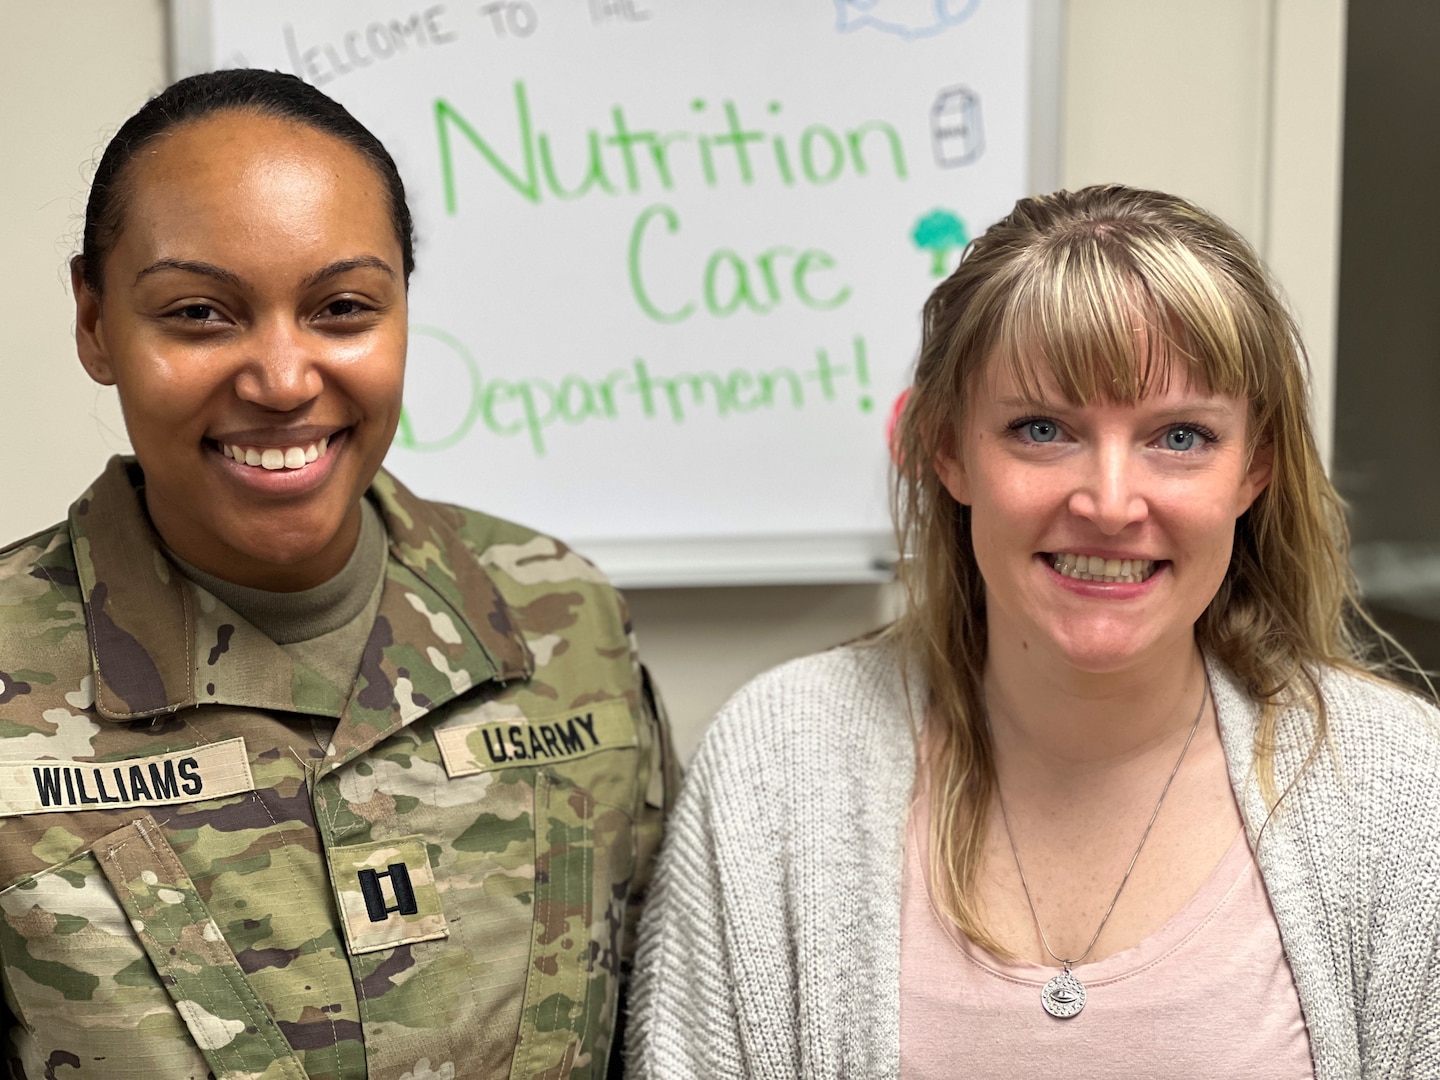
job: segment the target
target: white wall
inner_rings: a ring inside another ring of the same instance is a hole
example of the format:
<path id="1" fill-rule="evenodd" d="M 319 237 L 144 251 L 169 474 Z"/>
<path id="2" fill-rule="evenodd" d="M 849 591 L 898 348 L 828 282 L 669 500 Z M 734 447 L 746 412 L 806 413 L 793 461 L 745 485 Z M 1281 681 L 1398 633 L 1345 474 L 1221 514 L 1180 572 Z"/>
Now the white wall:
<path id="1" fill-rule="evenodd" d="M 1171 190 L 1204 204 L 1237 226 L 1266 255 L 1292 302 L 1311 348 L 1321 432 L 1328 456 L 1333 364 L 1345 0 L 1070 0 L 1066 6 L 1061 174 L 1066 187 L 1113 180 Z M 58 519 L 111 453 L 126 450 L 122 421 L 113 394 L 90 385 L 75 361 L 65 259 L 77 248 L 88 174 L 110 132 L 165 81 L 165 5 L 162 0 L 0 0 L 11 49 L 0 71 L 0 138 L 8 163 L 0 172 L 0 294 L 8 303 L 0 328 L 0 394 L 6 419 L 0 430 L 0 538 L 24 536 Z M 845 640 L 884 621 L 894 601 L 893 590 L 873 586 L 638 590 L 629 597 L 644 654 L 662 683 L 682 752 L 689 754 L 710 714 L 744 679 L 788 657 Z"/>

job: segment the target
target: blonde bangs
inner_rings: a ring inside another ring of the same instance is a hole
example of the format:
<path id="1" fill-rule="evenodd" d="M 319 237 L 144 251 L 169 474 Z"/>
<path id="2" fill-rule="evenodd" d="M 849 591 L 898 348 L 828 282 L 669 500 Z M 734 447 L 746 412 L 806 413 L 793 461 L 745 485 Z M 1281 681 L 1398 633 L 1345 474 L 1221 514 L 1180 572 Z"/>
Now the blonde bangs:
<path id="1" fill-rule="evenodd" d="M 1208 393 L 1223 394 L 1255 401 L 1261 398 L 1261 373 L 1249 359 L 1260 351 L 1254 319 L 1245 319 L 1244 298 L 1216 280 L 1216 274 L 1184 246 L 1141 229 L 1124 233 L 1096 225 L 1052 237 L 1017 266 L 1000 309 L 990 360 L 1006 365 L 1026 395 L 1041 399 L 1039 384 L 1047 373 L 1068 403 L 1082 406 L 1101 399 L 1130 405 L 1153 393 L 1164 393 L 1175 376 Z"/>

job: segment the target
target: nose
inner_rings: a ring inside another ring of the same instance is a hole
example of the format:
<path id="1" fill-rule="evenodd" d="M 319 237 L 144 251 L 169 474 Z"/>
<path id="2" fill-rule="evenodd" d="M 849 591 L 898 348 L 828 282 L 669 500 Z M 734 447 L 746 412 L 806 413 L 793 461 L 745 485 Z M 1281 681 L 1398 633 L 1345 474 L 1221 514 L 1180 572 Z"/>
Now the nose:
<path id="1" fill-rule="evenodd" d="M 278 318 L 258 327 L 250 336 L 248 355 L 235 378 L 235 391 L 241 399 L 272 411 L 291 412 L 320 396 L 324 382 L 318 361 L 319 351 L 316 343 L 308 341 L 302 329 L 292 321 Z"/>
<path id="2" fill-rule="evenodd" d="M 1085 471 L 1078 480 L 1068 502 L 1070 511 L 1093 522 L 1107 535 L 1116 535 L 1130 525 L 1143 521 L 1148 515 L 1148 501 L 1141 489 L 1140 466 L 1134 459 L 1128 447 L 1118 440 L 1098 446 L 1094 453 L 1085 457 L 1082 467 Z"/>

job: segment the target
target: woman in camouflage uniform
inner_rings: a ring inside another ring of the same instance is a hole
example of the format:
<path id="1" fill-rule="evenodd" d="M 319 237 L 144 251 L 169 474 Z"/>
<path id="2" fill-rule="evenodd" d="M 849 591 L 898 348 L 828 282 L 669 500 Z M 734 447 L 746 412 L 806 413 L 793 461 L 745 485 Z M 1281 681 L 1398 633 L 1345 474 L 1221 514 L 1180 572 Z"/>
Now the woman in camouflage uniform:
<path id="1" fill-rule="evenodd" d="M 665 730 L 635 655 L 623 604 L 596 569 L 552 539 L 478 513 L 419 499 L 379 468 L 400 416 L 412 240 L 402 183 L 386 150 L 339 105 L 290 75 L 230 70 L 174 84 L 123 126 L 101 158 L 87 209 L 83 251 L 72 263 L 80 360 L 94 380 L 117 387 L 136 457 L 114 459 L 61 523 L 0 553 L 0 935 L 10 1075 L 100 1077 L 428 1078 L 604 1076 L 611 1053 L 637 901 L 658 839 Z"/>

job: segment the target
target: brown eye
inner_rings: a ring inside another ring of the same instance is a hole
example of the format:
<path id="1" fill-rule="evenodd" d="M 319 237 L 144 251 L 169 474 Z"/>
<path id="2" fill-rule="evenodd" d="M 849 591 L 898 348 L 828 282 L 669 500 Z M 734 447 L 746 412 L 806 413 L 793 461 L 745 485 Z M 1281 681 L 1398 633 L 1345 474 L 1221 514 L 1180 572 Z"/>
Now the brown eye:
<path id="1" fill-rule="evenodd" d="M 209 321 L 214 314 L 214 309 L 210 305 L 202 304 L 191 304 L 182 308 L 180 313 L 185 319 L 195 321 Z"/>
<path id="2" fill-rule="evenodd" d="M 333 317 L 345 317 L 360 314 L 364 309 L 360 303 L 351 299 L 341 299 L 332 302 L 326 307 L 325 313 Z"/>

